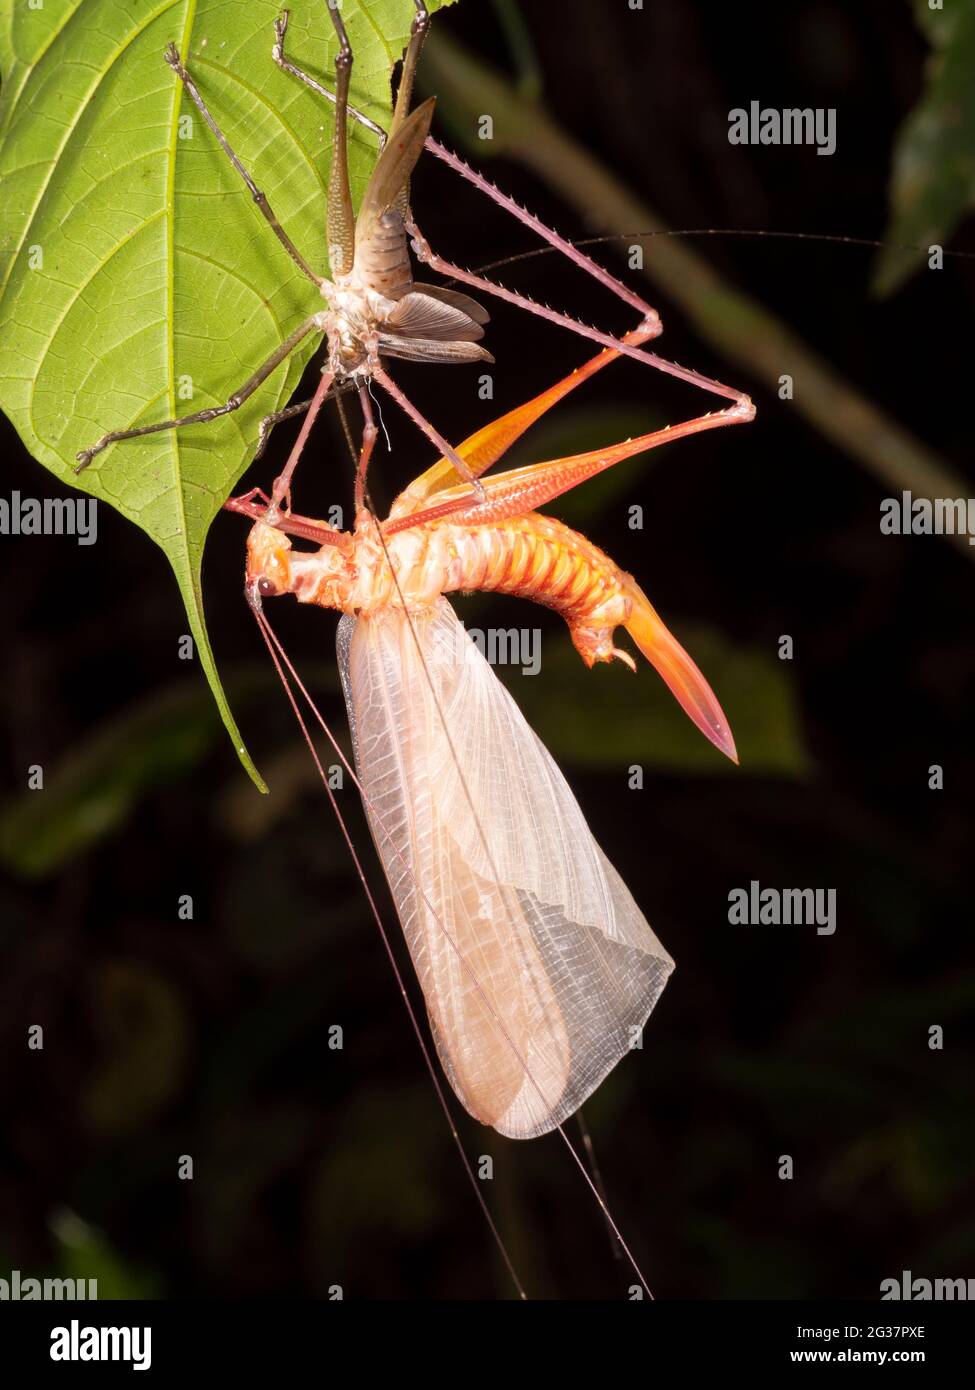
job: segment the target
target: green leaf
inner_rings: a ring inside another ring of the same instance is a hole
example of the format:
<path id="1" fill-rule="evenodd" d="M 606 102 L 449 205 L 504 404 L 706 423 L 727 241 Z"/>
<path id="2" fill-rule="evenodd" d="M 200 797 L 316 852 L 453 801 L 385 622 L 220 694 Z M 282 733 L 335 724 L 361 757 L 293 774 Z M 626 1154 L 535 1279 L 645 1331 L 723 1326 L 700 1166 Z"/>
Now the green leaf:
<path id="1" fill-rule="evenodd" d="M 781 663 L 768 653 L 737 647 L 711 630 L 664 617 L 709 680 L 729 719 L 740 757 L 740 771 L 702 736 L 688 719 L 653 670 L 637 654 L 638 672 L 635 677 L 619 663 L 587 670 L 564 633 L 543 644 L 539 675 L 516 678 L 516 698 L 525 716 L 558 761 L 595 769 L 624 771 L 634 762 L 666 771 L 712 774 L 766 774 L 802 778 L 809 771 L 809 760 L 803 744 L 794 689 Z"/>
<path id="2" fill-rule="evenodd" d="M 894 154 L 890 192 L 891 216 L 885 237 L 894 243 L 879 254 L 874 277 L 874 287 L 880 294 L 890 294 L 923 262 L 930 245 L 943 245 L 967 211 L 975 205 L 975 82 L 971 79 L 975 64 L 975 5 L 950 3 L 940 10 L 931 10 L 926 0 L 915 0 L 916 19 L 932 43 L 924 93 L 899 133 Z"/>
<path id="3" fill-rule="evenodd" d="M 159 420 L 223 402 L 322 300 L 280 246 L 162 55 L 174 40 L 230 142 L 313 269 L 327 271 L 324 218 L 332 106 L 276 67 L 270 55 L 278 0 L 52 0 L 36 10 L 18 0 L 0 0 L 0 388 L 0 401 L 30 452 L 62 481 L 107 502 L 144 530 L 166 553 L 180 587 L 201 662 L 242 762 L 263 789 L 240 738 L 216 671 L 204 620 L 200 567 L 207 529 L 252 457 L 260 419 L 289 397 L 317 341 L 312 336 L 237 413 L 209 424 L 117 444 L 76 477 L 74 455 L 108 430 Z M 352 102 L 382 123 L 388 119 L 390 70 L 404 49 L 414 11 L 412 0 L 345 0 L 342 11 L 354 52 Z M 286 43 L 292 60 L 329 85 L 337 45 L 324 0 L 296 4 Z M 376 139 L 353 125 L 349 154 L 354 198 L 358 203 L 376 157 Z"/>

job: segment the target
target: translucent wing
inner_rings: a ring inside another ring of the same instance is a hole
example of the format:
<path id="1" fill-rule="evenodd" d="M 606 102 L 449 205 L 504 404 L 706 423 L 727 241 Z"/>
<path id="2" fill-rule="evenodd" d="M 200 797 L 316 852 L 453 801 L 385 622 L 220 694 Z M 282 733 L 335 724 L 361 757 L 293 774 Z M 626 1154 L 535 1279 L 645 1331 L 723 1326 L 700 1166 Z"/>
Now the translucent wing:
<path id="1" fill-rule="evenodd" d="M 443 599 L 436 609 L 409 622 L 396 610 L 342 621 L 339 634 L 339 659 L 370 822 L 426 1002 L 442 1064 L 460 1100 L 475 1118 L 516 1139 L 541 1135 L 572 1114 L 634 1043 L 674 965 L 592 836 L 561 772 Z"/>

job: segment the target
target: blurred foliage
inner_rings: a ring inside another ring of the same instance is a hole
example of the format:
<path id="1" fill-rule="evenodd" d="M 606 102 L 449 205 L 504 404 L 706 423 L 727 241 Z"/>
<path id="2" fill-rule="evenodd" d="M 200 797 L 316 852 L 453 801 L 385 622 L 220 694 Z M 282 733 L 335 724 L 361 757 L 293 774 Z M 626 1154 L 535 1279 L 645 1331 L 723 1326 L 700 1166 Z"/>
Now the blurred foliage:
<path id="1" fill-rule="evenodd" d="M 97 1281 L 98 1301 L 128 1299 L 152 1299 L 160 1296 L 160 1281 L 158 1275 L 139 1265 L 124 1259 L 103 1234 L 70 1211 L 62 1210 L 54 1214 L 51 1221 L 51 1231 L 58 1259 L 57 1268 L 60 1277 Z"/>
<path id="2" fill-rule="evenodd" d="M 539 99 L 542 94 L 544 78 L 537 59 L 529 28 L 517 0 L 494 0 L 494 8 L 511 55 L 511 60 L 518 73 L 519 89 L 523 95 L 532 99 Z"/>
<path id="3" fill-rule="evenodd" d="M 377 1085 L 368 1096 L 353 1096 L 332 1116 L 336 1142 L 330 1143 L 313 1168 L 306 1198 L 309 1231 L 330 1230 L 329 1249 L 310 1245 L 307 1252 L 321 1293 L 329 1283 L 339 1281 L 335 1249 L 352 1251 L 369 1241 L 374 1232 L 411 1243 L 421 1241 L 437 1221 L 441 1167 L 448 1159 L 438 1126 L 432 1125 L 429 1086 L 420 1083 L 393 1091 Z M 389 1132 L 409 1136 L 392 1181 L 388 1161 Z M 338 1211 L 333 1198 L 336 1190 L 347 1194 Z"/>
<path id="4" fill-rule="evenodd" d="M 928 60 L 924 92 L 900 130 L 894 151 L 890 190 L 891 215 L 885 236 L 892 244 L 879 252 L 874 277 L 876 291 L 889 295 L 927 259 L 929 245 L 944 245 L 962 219 L 975 205 L 975 5 L 947 0 L 943 7 L 932 8 L 927 0 L 912 0 L 917 22 L 933 48 Z"/>
<path id="5" fill-rule="evenodd" d="M 95 1281 L 97 1286 L 91 1294 L 100 1301 L 127 1299 L 152 1299 L 160 1297 L 163 1285 L 159 1275 L 140 1262 L 126 1258 L 103 1233 L 68 1208 L 60 1207 L 52 1211 L 46 1223 L 47 1250 L 43 1259 L 25 1267 L 17 1262 L 23 1258 L 8 1246 L 5 1232 L 0 1232 L 0 1277 L 10 1281 L 13 1270 L 19 1269 L 21 1282 L 29 1278 L 58 1280 Z"/>
<path id="6" fill-rule="evenodd" d="M 176 984 L 140 963 L 119 960 L 103 962 L 93 971 L 90 988 L 90 1008 L 94 1033 L 98 1040 L 98 1053 L 78 1103 L 83 1123 L 97 1136 L 109 1137 L 136 1131 L 151 1122 L 181 1088 L 189 1056 L 188 1022 L 185 1001 Z"/>
<path id="7" fill-rule="evenodd" d="M 0 862 L 14 872 L 33 878 L 52 874 L 123 827 L 134 805 L 151 790 L 182 780 L 208 753 L 220 729 L 220 716 L 198 679 L 191 679 L 140 702 L 123 715 L 117 714 L 89 734 L 55 770 L 44 769 L 43 791 L 24 791 L 0 807 Z M 245 679 L 235 678 L 228 682 L 241 702 L 270 681 L 266 672 Z"/>
<path id="8" fill-rule="evenodd" d="M 716 693 L 733 729 L 740 760 L 739 768 L 715 749 L 688 719 L 656 674 L 638 654 L 637 680 L 619 663 L 588 670 L 562 633 L 543 643 L 541 662 L 544 681 L 531 677 L 507 681 L 530 724 L 542 737 L 557 761 L 592 769 L 615 770 L 623 777 L 632 763 L 676 773 L 773 774 L 802 778 L 810 766 L 803 745 L 794 691 L 786 664 L 760 650 L 742 650 L 713 630 L 668 619 L 668 624 L 705 674 Z"/>

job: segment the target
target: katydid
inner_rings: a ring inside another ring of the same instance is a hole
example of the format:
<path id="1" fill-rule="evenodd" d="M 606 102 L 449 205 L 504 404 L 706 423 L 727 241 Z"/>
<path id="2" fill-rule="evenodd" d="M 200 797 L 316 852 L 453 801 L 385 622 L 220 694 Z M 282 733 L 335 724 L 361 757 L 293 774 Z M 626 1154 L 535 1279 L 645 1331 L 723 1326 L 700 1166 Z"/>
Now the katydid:
<path id="1" fill-rule="evenodd" d="M 275 23 L 274 62 L 335 105 L 327 204 L 327 238 L 331 277 L 318 274 L 290 237 L 222 131 L 174 44 L 166 50 L 166 60 L 250 191 L 257 208 L 292 260 L 324 299 L 223 404 L 153 424 L 110 431 L 78 455 L 78 473 L 110 444 L 165 430 L 206 423 L 237 410 L 310 334 L 323 334 L 328 348 L 314 397 L 266 417 L 258 430 L 257 453 L 263 449 L 269 430 L 280 420 L 306 412 L 301 434 L 274 486 L 275 503 L 286 499 L 295 466 L 324 400 L 353 389 L 359 394 L 365 427 L 356 484 L 356 506 L 361 505 L 375 432 L 368 390 L 372 382 L 389 394 L 478 496 L 481 490 L 464 463 L 432 423 L 426 419 L 391 377 L 384 361 L 390 357 L 444 364 L 494 360 L 481 342 L 489 315 L 477 301 L 452 288 L 415 282 L 408 247 L 433 270 L 733 402 L 714 414 L 715 424 L 743 423 L 754 417 L 754 405 L 745 394 L 589 326 L 453 264 L 436 253 L 420 229 L 409 203 L 409 180 L 420 154 L 425 148 L 639 312 L 642 341 L 657 336 L 662 328 L 658 314 L 643 298 L 508 197 L 429 135 L 435 99 L 410 110 L 417 64 L 430 23 L 423 0 L 414 0 L 416 12 L 388 132 L 349 104 L 353 55 L 337 0 L 327 2 L 338 39 L 334 92 L 292 62 L 284 51 L 290 13 L 284 10 Z M 350 117 L 376 134 L 382 148 L 357 216 L 353 210 L 348 171 L 347 144 Z"/>

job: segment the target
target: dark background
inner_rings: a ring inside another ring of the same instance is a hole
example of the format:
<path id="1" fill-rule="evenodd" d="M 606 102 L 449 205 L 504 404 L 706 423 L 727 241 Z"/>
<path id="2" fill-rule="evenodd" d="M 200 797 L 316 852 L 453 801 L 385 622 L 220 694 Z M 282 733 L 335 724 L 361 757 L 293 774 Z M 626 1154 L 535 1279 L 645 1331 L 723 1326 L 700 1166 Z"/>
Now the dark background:
<path id="1" fill-rule="evenodd" d="M 733 361 L 711 355 L 664 296 L 655 296 L 665 321 L 661 352 L 755 393 L 759 420 L 630 465 L 625 487 L 571 516 L 641 582 L 679 636 L 704 629 L 761 658 L 796 715 L 794 767 L 726 772 L 717 759 L 660 770 L 653 740 L 600 764 L 601 702 L 623 672 L 584 673 L 591 702 L 585 740 L 558 753 L 594 830 L 679 965 L 636 1053 L 586 1106 L 612 1205 L 658 1297 L 875 1298 L 883 1277 L 973 1275 L 970 891 L 972 792 L 972 564 L 947 540 L 880 536 L 880 485 Z M 161 552 L 102 504 L 95 547 L 60 538 L 2 538 L 4 843 L 41 846 L 33 877 L 12 870 L 0 888 L 3 1157 L 0 1169 L 0 1272 L 95 1274 L 102 1290 L 165 1296 L 320 1295 L 340 1283 L 347 1297 L 493 1298 L 511 1293 L 468 1188 L 356 881 L 240 595 L 244 525 L 229 515 L 212 529 L 203 577 L 210 630 L 246 740 L 274 795 L 258 799 L 214 718 L 202 676 L 175 656 L 186 621 Z M 546 109 L 675 228 L 774 229 L 884 237 L 892 141 L 921 94 L 927 47 L 906 6 L 888 1 L 724 4 L 524 3 L 521 7 L 543 77 Z M 868 292 L 873 253 L 852 246 L 718 236 L 694 245 L 722 275 L 769 307 L 884 409 L 963 470 L 969 456 L 972 268 L 960 259 L 879 301 Z M 460 1116 L 468 1153 L 494 1155 L 495 1180 L 483 1185 L 530 1294 L 617 1297 L 631 1281 L 558 1137 L 512 1145 Z M 493 312 L 496 400 L 478 402 L 469 369 L 399 368 L 414 398 L 455 440 L 569 369 L 583 355 L 575 340 L 499 306 Z M 474 266 L 532 247 L 530 236 L 440 168 L 421 167 L 413 198 L 434 244 Z M 701 396 L 629 362 L 593 383 L 562 419 L 608 439 L 700 412 Z M 836 106 L 838 152 L 728 146 L 727 110 L 756 98 L 769 106 Z M 755 878 L 767 885 L 836 888 L 838 931 L 728 925 L 727 892 Z M 626 313 L 556 256 L 502 271 L 507 281 L 615 331 L 630 326 Z M 345 722 L 332 669 L 334 617 L 282 603 L 272 616 L 337 728 Z M 491 7 L 463 2 L 434 21 L 500 68 L 511 63 Z M 319 450 L 337 471 L 304 469 L 300 509 L 314 514 L 344 494 L 351 469 L 334 419 Z M 490 166 L 499 183 L 569 235 L 585 235 L 584 221 L 512 162 Z M 377 460 L 375 498 L 381 508 L 427 456 L 389 411 L 395 458 Z M 481 625 L 536 625 L 564 647 L 558 622 L 515 601 L 476 601 L 461 613 Z M 6 489 L 43 497 L 60 491 L 5 429 Z M 566 692 L 542 665 L 530 714 L 543 737 Z M 353 790 L 340 794 L 388 918 L 393 918 Z M 645 670 L 628 698 L 655 708 L 669 697 Z M 44 813 L 24 797 L 25 767 L 45 767 Z M 43 1023 L 44 1052 L 25 1052 L 25 1029 Z M 627 790 L 629 762 L 648 767 L 643 791 Z M 774 659 L 783 632 L 796 644 L 788 670 Z M 194 1156 L 194 1182 L 176 1180 L 178 1155 Z M 627 529 L 627 507 L 645 506 L 644 532 Z M 546 456 L 541 431 L 514 461 Z M 270 456 L 247 477 L 266 484 L 276 470 Z M 928 1027 L 944 1026 L 944 1051 L 928 1050 Z M 193 895 L 193 921 L 178 920 L 178 895 Z M 927 789 L 932 763 L 944 765 L 944 791 Z M 781 1154 L 794 1156 L 795 1179 L 778 1180 Z M 345 1049 L 328 1050 L 332 1024 L 344 1027 Z"/>

